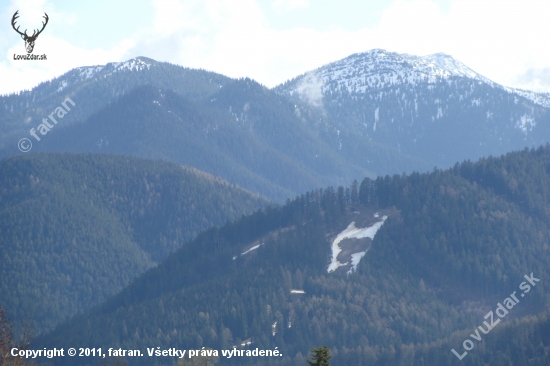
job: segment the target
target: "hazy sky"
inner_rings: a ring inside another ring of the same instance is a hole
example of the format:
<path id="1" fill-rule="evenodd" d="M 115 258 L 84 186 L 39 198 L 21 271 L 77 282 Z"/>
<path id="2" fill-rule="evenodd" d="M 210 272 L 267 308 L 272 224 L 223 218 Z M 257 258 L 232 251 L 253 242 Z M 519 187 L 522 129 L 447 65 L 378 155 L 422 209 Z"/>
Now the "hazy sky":
<path id="1" fill-rule="evenodd" d="M 378 48 L 421 56 L 439 52 L 450 54 L 477 72 L 503 85 L 550 92 L 550 0 L 250 0 L 1 0 L 0 8 L 0 95 L 31 88 L 41 82 L 52 79 L 77 66 L 95 65 L 142 56 L 190 67 L 206 69 L 234 77 L 248 76 L 270 87 L 302 73 L 352 54 Z M 21 30 L 39 28 L 44 11 L 49 15 L 49 23 L 36 42 L 34 54 L 47 54 L 47 61 L 13 61 L 13 54 L 25 54 L 24 42 L 11 26 L 11 17 L 19 9 Z"/>

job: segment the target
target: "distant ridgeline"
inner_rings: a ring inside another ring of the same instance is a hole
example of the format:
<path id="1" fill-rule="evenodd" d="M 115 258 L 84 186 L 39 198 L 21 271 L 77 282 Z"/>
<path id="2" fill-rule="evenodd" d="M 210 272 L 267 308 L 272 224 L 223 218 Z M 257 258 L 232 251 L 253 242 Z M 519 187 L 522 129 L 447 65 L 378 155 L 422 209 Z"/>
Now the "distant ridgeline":
<path id="1" fill-rule="evenodd" d="M 50 330 L 57 324 L 78 312 L 84 312 L 118 292 L 137 276 L 163 260 L 183 243 L 213 225 L 220 225 L 265 206 L 269 203 L 257 195 L 198 170 L 171 163 L 124 156 L 92 154 L 50 153 L 11 157 L 0 161 L 0 306 L 4 307 L 12 320 L 19 325 L 30 319 L 35 334 Z"/>
<path id="2" fill-rule="evenodd" d="M 295 195 L 315 188 L 348 184 L 354 179 L 397 173 L 426 172 L 435 166 L 448 168 L 457 162 L 541 145 L 550 141 L 550 94 L 514 89 L 494 83 L 448 55 L 440 54 L 421 57 L 376 50 L 355 54 L 308 72 L 270 90 L 250 78 L 234 79 L 202 70 L 196 70 L 139 57 L 123 62 L 76 68 L 31 90 L 0 97 L 0 157 L 15 155 L 32 148 L 32 152 L 101 152 L 168 160 L 205 171 L 280 203 Z M 68 97 L 76 104 L 56 123 L 49 118 Z"/>
<path id="3" fill-rule="evenodd" d="M 33 347 L 118 347 L 144 350 L 148 347 L 191 349 L 206 347 L 221 350 L 236 346 L 245 349 L 278 349 L 284 356 L 265 360 L 245 357 L 219 360 L 222 365 L 301 365 L 312 347 L 325 344 L 330 347 L 334 365 L 452 365 L 456 358 L 451 349 L 462 351 L 463 341 L 468 338 L 474 346 L 461 362 L 465 365 L 493 364 L 548 365 L 550 341 L 549 298 L 550 222 L 550 146 L 537 149 L 510 153 L 502 157 L 458 164 L 454 168 L 427 173 L 365 179 L 359 186 L 320 189 L 299 196 L 282 207 L 268 208 L 221 227 L 208 230 L 184 245 L 160 264 L 141 275 L 122 291 L 88 313 L 76 316 L 36 342 Z M 368 235 L 368 221 L 381 218 L 382 214 L 387 216 L 365 249 L 366 254 L 351 272 L 338 254 L 334 272 L 329 265 L 333 262 L 335 237 L 348 240 L 348 247 L 340 247 L 343 253 Z M 499 324 L 487 334 L 476 332 L 486 316 L 514 292 L 519 296 L 519 286 L 531 272 L 540 281 L 508 311 Z M 147 365 L 153 362 L 171 365 L 176 359 L 139 357 L 128 360 L 134 365 Z M 52 360 L 57 366 L 83 364 L 94 360 L 60 358 Z M 469 334 L 480 334 L 481 340 L 474 339 Z"/>

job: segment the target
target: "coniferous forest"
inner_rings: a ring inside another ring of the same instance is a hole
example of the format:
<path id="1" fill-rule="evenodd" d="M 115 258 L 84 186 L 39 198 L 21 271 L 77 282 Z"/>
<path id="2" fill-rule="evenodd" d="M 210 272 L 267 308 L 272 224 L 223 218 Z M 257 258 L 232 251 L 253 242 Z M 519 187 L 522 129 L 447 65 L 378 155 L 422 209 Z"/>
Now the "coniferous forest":
<path id="1" fill-rule="evenodd" d="M 103 154 L 37 154 L 4 159 L 0 164 L 0 294 L 0 306 L 6 309 L 11 319 L 20 325 L 31 319 L 34 332 L 39 333 L 49 330 L 66 318 L 100 303 L 110 296 L 115 294 L 140 274 L 159 263 L 176 250 L 182 241 L 189 240 L 212 225 L 221 225 L 267 205 L 267 200 L 198 170 L 166 162 Z"/>
<path id="2" fill-rule="evenodd" d="M 159 264 L 139 276 L 120 292 L 86 313 L 77 315 L 35 340 L 34 347 L 118 347 L 144 350 L 148 347 L 195 349 L 205 347 L 219 350 L 237 347 L 280 350 L 284 357 L 263 359 L 245 358 L 220 359 L 220 364 L 249 365 L 305 365 L 310 350 L 321 345 L 329 345 L 332 365 L 371 365 L 498 364 L 547 365 L 549 361 L 550 334 L 548 276 L 550 220 L 550 147 L 546 146 L 473 162 L 466 161 L 450 169 L 365 179 L 348 187 L 318 189 L 302 194 L 280 206 L 271 206 L 223 225 L 208 229 L 183 245 Z M 383 213 L 387 217 L 355 271 L 340 269 L 327 274 L 332 240 L 352 222 Z M 175 364 L 176 358 L 126 358 L 131 365 Z M 507 313 L 489 330 L 487 313 L 502 314 L 497 305 L 503 303 L 508 305 Z M 538 280 L 527 293 L 520 289 L 527 276 Z M 49 361 L 56 365 L 74 365 L 75 359 L 61 358 Z M 450 350 L 463 354 L 466 339 L 473 345 L 461 361 Z M 505 302 L 514 292 L 520 299 L 515 305 Z M 98 364 L 98 359 L 78 359 L 81 364 Z"/>

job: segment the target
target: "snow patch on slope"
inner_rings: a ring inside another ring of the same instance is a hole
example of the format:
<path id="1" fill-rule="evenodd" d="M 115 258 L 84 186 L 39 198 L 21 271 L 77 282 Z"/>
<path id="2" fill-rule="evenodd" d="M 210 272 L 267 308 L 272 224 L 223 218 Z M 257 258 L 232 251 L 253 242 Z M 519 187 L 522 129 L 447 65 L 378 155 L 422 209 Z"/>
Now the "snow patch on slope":
<path id="1" fill-rule="evenodd" d="M 57 91 L 57 92 L 61 92 L 68 84 L 65 80 L 63 80 L 60 85 L 60 86 Z"/>
<path id="2" fill-rule="evenodd" d="M 65 78 L 58 80 L 59 84 L 58 92 L 60 92 L 68 86 L 74 84 L 86 81 L 93 78 L 105 78 L 117 72 L 126 71 L 134 71 L 138 72 L 146 69 L 148 70 L 154 65 L 152 61 L 141 57 L 137 57 L 127 61 L 115 63 L 110 63 L 100 66 L 90 66 L 78 67 L 67 74 Z"/>
<path id="3" fill-rule="evenodd" d="M 508 88 L 504 87 L 504 89 L 511 93 L 517 94 L 531 101 L 536 104 L 540 105 L 547 108 L 550 108 L 550 93 L 546 93 L 530 91 L 521 89 Z"/>
<path id="4" fill-rule="evenodd" d="M 346 273 L 350 274 L 353 273 L 356 269 L 356 268 L 363 256 L 367 253 L 368 249 L 366 251 L 355 253 L 351 255 L 351 262 L 352 268 Z"/>
<path id="5" fill-rule="evenodd" d="M 516 127 L 517 127 L 526 135 L 528 131 L 532 131 L 533 127 L 536 125 L 536 121 L 533 117 L 526 114 L 524 114 L 516 123 Z"/>
<path id="6" fill-rule="evenodd" d="M 362 228 L 356 228 L 354 221 L 349 224 L 347 228 L 337 235 L 332 244 L 332 258 L 327 270 L 328 273 L 335 271 L 338 267 L 347 265 L 350 263 L 340 263 L 337 258 L 342 250 L 339 245 L 342 240 L 356 238 L 356 239 L 369 238 L 372 240 L 387 218 L 387 216 L 383 216 L 381 220 L 370 227 Z M 367 251 L 363 252 L 352 254 L 352 270 L 356 267 L 362 257 Z"/>
<path id="7" fill-rule="evenodd" d="M 250 252 L 259 248 L 260 246 L 265 244 L 266 243 L 261 243 L 259 244 L 254 246 L 244 252 L 239 255 L 235 256 L 233 256 L 233 260 L 235 260 L 240 256 L 242 256 Z"/>

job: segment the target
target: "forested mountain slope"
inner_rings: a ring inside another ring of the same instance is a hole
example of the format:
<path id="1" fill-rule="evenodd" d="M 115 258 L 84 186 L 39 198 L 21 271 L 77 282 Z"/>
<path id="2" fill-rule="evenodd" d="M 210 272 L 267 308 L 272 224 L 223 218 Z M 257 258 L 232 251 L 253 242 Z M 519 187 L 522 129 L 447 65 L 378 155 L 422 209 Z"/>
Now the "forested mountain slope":
<path id="1" fill-rule="evenodd" d="M 208 71 L 187 68 L 163 62 L 159 62 L 146 57 L 137 57 L 127 61 L 110 63 L 102 65 L 78 67 L 53 80 L 45 81 L 31 90 L 0 96 L 0 127 L 3 133 L 0 137 L 0 157 L 20 153 L 17 149 L 17 142 L 20 138 L 28 136 L 28 130 L 38 125 L 68 97 L 77 105 L 63 119 L 59 128 L 81 122 L 135 88 L 144 85 L 150 85 L 156 88 L 171 89 L 185 98 L 200 99 L 214 93 L 233 79 Z"/>
<path id="2" fill-rule="evenodd" d="M 514 89 L 494 83 L 448 55 L 438 54 L 420 57 L 377 50 L 352 55 L 301 75 L 271 90 L 250 79 L 234 79 L 202 70 L 195 70 L 139 57 L 123 62 L 77 68 L 53 80 L 41 84 L 32 90 L 0 97 L 0 157 L 21 154 L 17 142 L 26 137 L 33 144 L 32 151 L 113 152 L 149 158 L 162 158 L 203 170 L 279 202 L 302 192 L 324 186 L 335 186 L 364 177 L 416 171 L 424 172 L 435 167 L 450 167 L 457 161 L 481 158 L 550 142 L 550 95 Z M 48 119 L 67 98 L 75 103 L 56 123 Z M 51 128 L 41 124 L 45 120 L 53 124 Z M 32 138 L 33 129 L 40 139 Z"/>
<path id="3" fill-rule="evenodd" d="M 100 154 L 34 154 L 3 159 L 0 164 L 0 304 L 18 325 L 29 319 L 35 332 L 47 331 L 64 319 L 98 304 L 119 291 L 137 276 L 164 259 L 184 242 L 193 238 L 200 232 L 214 225 L 220 225 L 265 206 L 268 202 L 258 196 L 201 171 L 167 162 L 140 159 L 135 157 Z"/>
<path id="4" fill-rule="evenodd" d="M 33 152 L 114 152 L 149 158 L 162 158 L 201 169 L 280 202 L 301 192 L 323 186 L 340 184 L 367 175 L 408 170 L 412 167 L 423 170 L 429 169 L 430 165 L 379 144 L 360 139 L 351 139 L 346 148 L 353 147 L 353 153 L 344 155 L 337 144 L 327 144 L 321 137 L 318 127 L 310 128 L 317 118 L 317 114 L 303 108 L 300 112 L 292 102 L 250 79 L 235 80 L 215 73 L 185 68 L 141 57 L 124 62 L 77 68 L 53 80 L 41 84 L 32 90 L 0 97 L 0 126 L 4 132 L 0 139 L 0 157 L 21 154 L 17 144 L 23 137 L 31 140 Z M 70 98 L 70 109 L 54 122 L 47 118 Z M 45 119 L 52 127 L 40 127 Z M 40 142 L 30 133 L 31 129 L 39 137 Z"/>
<path id="5" fill-rule="evenodd" d="M 172 91 L 145 86 L 134 89 L 107 107 L 80 124 L 52 131 L 33 146 L 33 151 L 68 151 L 118 153 L 173 161 L 209 172 L 252 191 L 281 202 L 299 192 L 333 183 L 364 176 L 371 173 L 361 167 L 358 161 L 348 160 L 323 142 L 294 115 L 293 105 L 272 91 L 249 79 L 243 79 L 232 82 L 213 95 L 211 100 L 198 103 L 184 98 Z M 402 163 L 401 168 L 405 169 L 408 161 L 396 159 Z"/>
<path id="6" fill-rule="evenodd" d="M 309 349 L 325 343 L 332 349 L 334 365 L 533 364 L 548 365 L 550 344 L 547 307 L 550 303 L 548 262 L 550 258 L 549 226 L 550 146 L 511 153 L 502 157 L 458 164 L 452 169 L 364 180 L 358 193 L 355 189 L 329 188 L 309 192 L 279 208 L 264 210 L 218 229 L 208 230 L 184 245 L 157 267 L 146 272 L 121 292 L 87 314 L 75 317 L 35 343 L 35 347 L 118 347 L 145 350 L 153 345 L 165 348 L 192 349 L 204 346 L 225 350 L 250 338 L 252 348 L 281 350 L 283 357 L 266 360 L 242 357 L 221 360 L 220 364 L 294 365 L 303 363 Z M 129 358 L 130 364 L 173 364 L 175 358 Z M 451 350 L 464 353 L 463 343 L 467 338 L 475 345 L 460 362 Z M 490 311 L 502 322 L 489 332 L 484 324 Z M 367 251 L 354 271 L 345 258 Z M 336 271 L 331 270 L 335 257 L 335 242 L 342 251 L 336 258 Z M 526 277 L 539 279 L 525 291 Z M 499 302 L 508 306 L 507 314 L 497 310 Z M 59 364 L 76 361 L 59 358 L 52 361 Z M 506 301 L 511 295 L 519 297 L 516 304 Z M 483 326 L 487 334 L 477 329 Z"/>
<path id="7" fill-rule="evenodd" d="M 495 156 L 526 147 L 538 146 L 550 142 L 550 94 L 531 92 L 509 88 L 495 83 L 472 70 L 451 56 L 442 53 L 421 57 L 376 49 L 355 54 L 305 73 L 273 89 L 295 103 L 300 108 L 316 110 L 323 122 L 321 130 L 325 141 L 333 145 L 340 145 L 343 152 L 354 151 L 357 139 L 379 144 L 410 157 L 429 163 L 430 169 L 434 166 L 450 167 L 457 161 L 468 159 L 474 160 L 491 155 Z M 364 166 L 379 172 L 372 162 Z M 415 166 L 414 170 L 425 171 Z M 361 156 L 359 150 L 353 154 Z"/>

